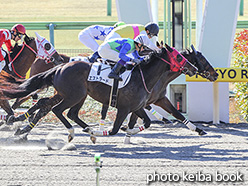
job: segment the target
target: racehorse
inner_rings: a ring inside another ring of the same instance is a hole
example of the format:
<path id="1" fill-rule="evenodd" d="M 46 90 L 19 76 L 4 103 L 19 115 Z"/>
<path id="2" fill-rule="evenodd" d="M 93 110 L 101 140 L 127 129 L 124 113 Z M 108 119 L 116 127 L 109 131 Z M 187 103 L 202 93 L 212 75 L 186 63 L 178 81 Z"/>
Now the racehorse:
<path id="1" fill-rule="evenodd" d="M 48 62 L 44 59 L 39 58 L 33 62 L 30 68 L 30 72 L 29 76 L 31 77 L 37 74 L 48 70 L 59 64 L 57 63 L 50 63 L 52 62 L 46 63 Z M 17 109 L 20 105 L 31 97 L 38 99 L 38 96 L 36 92 L 34 95 L 30 95 L 26 97 L 22 98 L 17 98 L 12 106 L 12 109 Z M 60 55 L 63 59 L 63 63 L 65 63 L 69 62 L 70 59 L 71 58 L 63 54 L 60 54 Z"/>
<path id="2" fill-rule="evenodd" d="M 40 118 L 44 117 L 52 108 L 55 105 L 61 101 L 62 97 L 58 95 L 53 96 L 55 97 L 47 98 L 43 98 L 38 101 L 38 103 L 33 106 L 25 113 L 17 117 L 11 117 L 11 122 L 24 121 L 26 117 L 32 114 L 37 110 L 40 109 L 33 119 L 30 124 L 26 126 L 22 129 L 17 129 L 16 135 L 19 135 L 30 132 L 35 125 L 36 125 Z M 198 74 L 207 79 L 211 81 L 215 81 L 217 79 L 218 75 L 211 65 L 203 55 L 198 51 L 196 51 L 192 44 L 192 52 L 186 50 L 181 53 L 184 57 L 198 68 Z M 160 104 L 163 103 L 162 108 L 172 115 L 177 119 L 186 124 L 187 124 L 188 120 L 173 106 L 169 100 L 165 95 L 167 86 L 171 80 L 167 78 L 168 82 L 158 82 L 152 92 L 152 95 L 148 102 L 149 103 L 155 103 L 156 105 L 156 101 L 160 100 Z M 108 105 L 103 105 L 102 114 L 102 119 L 105 119 L 108 108 Z M 199 135 L 205 135 L 204 131 L 198 128 L 194 129 L 197 131 Z M 181 74 L 172 72 L 172 78 L 175 78 Z M 135 120 L 134 114 L 130 121 L 132 124 Z M 127 138 L 131 136 L 127 134 Z M 169 78 L 171 76 L 167 74 Z"/>
<path id="3" fill-rule="evenodd" d="M 15 77 L 20 78 L 25 78 L 25 74 L 26 74 L 30 67 L 37 57 L 42 58 L 48 61 L 56 63 L 60 63 L 64 61 L 63 60 L 59 55 L 51 44 L 51 43 L 46 40 L 46 39 L 42 37 L 37 33 L 36 34 L 37 38 L 35 39 L 26 35 L 24 39 L 25 42 L 20 46 L 16 45 L 15 46 L 9 56 L 8 55 L 6 61 L 10 63 L 6 65 L 3 70 Z M 10 117 L 9 116 L 14 114 L 14 113 L 10 106 L 8 101 L 5 99 L 0 99 L 0 105 L 7 113 L 7 114 L 6 118 Z"/>
<path id="4" fill-rule="evenodd" d="M 154 104 L 160 107 L 170 114 L 183 123 L 190 129 L 193 131 L 197 131 L 199 135 L 204 135 L 207 133 L 204 131 L 196 127 L 177 110 L 166 96 L 166 89 L 169 83 L 180 75 L 178 72 L 169 72 L 168 78 L 161 78 L 161 79 L 156 85 L 153 90 L 147 103 L 147 105 L 148 109 L 150 104 Z M 192 48 L 192 52 L 191 54 L 189 50 L 182 52 L 183 57 L 184 56 L 198 68 L 198 74 L 204 78 L 206 78 L 212 82 L 217 80 L 218 76 L 218 74 L 204 56 L 199 52 L 195 50 L 193 46 L 191 46 Z M 138 116 L 133 113 L 132 112 L 128 125 L 124 127 L 122 127 L 122 130 L 126 131 L 127 133 L 124 140 L 124 143 L 130 143 L 130 139 L 131 135 L 140 132 L 140 128 L 133 128 L 136 123 Z M 104 116 L 106 116 L 106 114 L 108 107 L 107 105 L 103 105 L 102 114 Z"/>
<path id="5" fill-rule="evenodd" d="M 88 63 L 79 61 L 81 62 L 74 62 L 59 66 L 45 72 L 32 77 L 20 85 L 14 83 L 13 78 L 9 83 L 7 87 L 2 87 L 4 95 L 9 98 L 23 97 L 43 87 L 53 85 L 56 90 L 62 99 L 52 110 L 54 113 L 66 127 L 69 132 L 69 142 L 74 136 L 74 131 L 72 126 L 62 114 L 64 110 L 70 108 L 67 115 L 70 119 L 74 121 L 83 128 L 89 127 L 86 123 L 79 119 L 78 113 L 85 100 L 87 95 L 91 96 L 94 99 L 104 104 L 108 104 L 111 87 L 99 82 L 93 82 L 87 81 L 90 69 L 92 65 Z M 140 117 L 144 119 L 146 128 L 150 127 L 150 120 L 144 111 L 143 107 L 146 105 L 150 92 L 162 75 L 171 69 L 176 64 L 172 64 L 172 59 L 168 57 L 167 50 L 163 47 L 159 53 L 153 52 L 145 62 L 145 64 L 138 65 L 138 67 L 134 68 L 130 81 L 125 87 L 119 90 L 116 107 L 117 109 L 117 115 L 113 127 L 110 131 L 100 131 L 100 135 L 115 135 L 118 131 L 127 115 L 131 112 L 135 112 Z M 197 69 L 187 61 L 183 61 L 186 63 L 181 64 L 177 62 L 178 67 L 179 65 L 178 71 L 182 71 L 191 76 L 195 74 Z M 98 135 L 98 131 L 92 131 L 93 135 Z"/>

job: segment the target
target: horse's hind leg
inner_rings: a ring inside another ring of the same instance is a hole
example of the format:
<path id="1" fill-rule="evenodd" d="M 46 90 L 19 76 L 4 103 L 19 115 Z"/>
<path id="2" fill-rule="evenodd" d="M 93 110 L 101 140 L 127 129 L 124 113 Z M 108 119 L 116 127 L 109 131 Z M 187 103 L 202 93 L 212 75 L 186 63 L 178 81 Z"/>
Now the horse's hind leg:
<path id="1" fill-rule="evenodd" d="M 0 106 L 7 112 L 7 116 L 5 115 L 0 115 L 1 119 L 5 120 L 6 122 L 10 116 L 14 115 L 14 114 L 13 110 L 12 110 L 10 105 L 8 101 L 6 100 L 2 100 L 1 98 L 0 102 Z M 8 123 L 11 124 L 13 123 Z"/>
<path id="2" fill-rule="evenodd" d="M 29 121 L 29 125 L 27 125 L 22 129 L 20 131 L 20 129 L 16 131 L 15 135 L 20 135 L 31 131 L 36 125 L 41 118 L 45 116 L 51 111 L 52 107 L 58 103 L 62 100 L 61 96 L 57 95 L 52 96 L 54 97 L 48 98 L 43 98 L 41 99 L 32 107 L 25 113 L 14 119 L 17 120 L 22 121 L 26 119 L 27 119 L 28 116 L 32 114 L 37 110 L 40 109 L 35 115 L 32 120 L 33 121 Z"/>
<path id="3" fill-rule="evenodd" d="M 69 118 L 75 122 L 83 128 L 85 128 L 89 126 L 78 117 L 79 111 L 81 108 L 85 100 L 85 97 L 81 102 L 74 106 L 69 110 L 67 115 L 68 117 Z"/>
<path id="4" fill-rule="evenodd" d="M 12 106 L 13 109 L 15 110 L 16 109 L 23 103 L 31 97 L 32 96 L 26 96 L 28 97 L 21 98 L 17 98 Z"/>
<path id="5" fill-rule="evenodd" d="M 85 100 L 87 95 L 83 96 L 83 99 L 82 96 L 80 101 L 79 99 L 80 98 L 72 95 L 70 95 L 70 98 L 64 99 L 58 104 L 55 106 L 54 106 L 52 110 L 53 112 L 65 126 L 68 130 L 69 134 L 68 139 L 69 142 L 73 139 L 75 135 L 74 133 L 74 129 L 67 119 L 63 116 L 63 111 L 64 111 L 69 108 L 71 108 L 79 103 L 81 103 L 81 100 Z"/>

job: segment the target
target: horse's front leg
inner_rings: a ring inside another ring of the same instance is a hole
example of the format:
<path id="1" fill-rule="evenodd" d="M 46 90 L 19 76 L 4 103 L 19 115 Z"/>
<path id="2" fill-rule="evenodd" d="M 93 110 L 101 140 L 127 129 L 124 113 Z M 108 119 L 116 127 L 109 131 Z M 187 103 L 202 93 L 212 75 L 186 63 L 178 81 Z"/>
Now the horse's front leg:
<path id="1" fill-rule="evenodd" d="M 89 128 L 87 128 L 84 130 L 83 131 L 95 136 L 102 136 L 113 135 L 117 134 L 122 124 L 127 116 L 129 112 L 126 110 L 122 109 L 118 109 L 117 112 L 116 118 L 114 122 L 113 128 L 112 129 L 108 131 L 107 130 L 99 131 L 101 130 L 96 131 L 98 130 L 92 130 Z"/>
<path id="2" fill-rule="evenodd" d="M 129 127 L 129 129 L 133 129 L 137 121 L 138 117 L 135 113 L 132 113 L 130 117 L 128 125 L 121 128 L 121 130 L 126 131 Z M 130 139 L 131 141 L 131 135 L 130 133 L 126 133 L 124 140 L 124 144 L 129 144 L 131 143 Z"/>
<path id="3" fill-rule="evenodd" d="M 133 121 L 130 123 L 130 127 L 125 130 L 128 133 L 134 135 L 132 134 L 137 134 L 137 133 L 142 131 L 150 127 L 151 121 L 150 119 L 143 108 L 140 109 L 134 112 L 136 115 L 142 119 L 143 119 L 143 123 L 145 124 L 137 128 L 132 128 L 134 127 L 133 124 L 134 126 L 134 121 L 138 120 L 137 119 Z M 135 118 L 134 116 L 133 120 Z"/>
<path id="4" fill-rule="evenodd" d="M 172 104 L 167 97 L 165 97 L 159 100 L 154 103 L 155 105 L 159 106 L 169 113 L 177 119 L 179 120 L 187 126 L 190 130 L 195 131 L 200 135 L 204 135 L 207 134 L 204 130 L 200 129 L 193 124 L 180 113 Z"/>
<path id="5" fill-rule="evenodd" d="M 102 106 L 101 115 L 101 119 L 99 125 L 99 130 L 102 131 L 104 130 L 105 118 L 106 120 L 107 113 L 109 106 L 104 104 Z"/>

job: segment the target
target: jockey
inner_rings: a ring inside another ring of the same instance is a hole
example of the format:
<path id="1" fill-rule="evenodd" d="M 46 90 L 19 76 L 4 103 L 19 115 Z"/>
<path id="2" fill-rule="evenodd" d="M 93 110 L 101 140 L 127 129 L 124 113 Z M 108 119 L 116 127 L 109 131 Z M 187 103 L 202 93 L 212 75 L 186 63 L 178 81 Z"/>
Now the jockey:
<path id="1" fill-rule="evenodd" d="M 96 59 L 100 57 L 97 51 L 99 46 L 99 45 L 97 42 L 97 40 L 102 41 L 104 41 L 107 35 L 115 28 L 115 27 L 126 24 L 123 22 L 118 22 L 113 26 L 94 25 L 93 25 L 86 28 L 81 31 L 78 35 L 78 37 L 79 41 L 92 50 L 94 53 L 91 57 L 89 61 L 92 62 L 96 61 Z"/>
<path id="2" fill-rule="evenodd" d="M 27 34 L 26 33 L 26 30 L 24 26 L 21 24 L 16 24 L 10 29 L 12 30 L 4 29 L 0 29 L 0 46 L 1 50 L 0 55 L 0 72 L 4 67 L 6 63 L 4 59 L 5 54 L 6 56 L 6 52 L 2 47 L 2 45 L 5 44 L 7 48 L 8 51 L 10 52 L 13 47 L 11 43 L 11 39 L 15 41 L 16 42 L 22 39 L 23 35 Z"/>
<path id="3" fill-rule="evenodd" d="M 113 61 L 119 61 L 115 65 L 112 70 L 108 76 L 110 78 L 117 79 L 121 81 L 122 81 L 121 76 L 120 78 L 118 74 L 120 70 L 126 63 L 126 62 L 130 61 L 136 64 L 139 64 L 144 59 L 139 56 L 138 52 L 139 52 L 143 51 L 149 42 L 148 38 L 145 34 L 141 34 L 133 40 L 134 39 L 126 38 L 121 38 L 111 39 L 106 41 L 102 44 L 100 46 L 98 50 L 99 54 L 103 58 L 109 59 Z M 132 54 L 133 58 L 128 57 L 127 54 Z"/>
<path id="4" fill-rule="evenodd" d="M 159 28 L 157 24 L 155 23 L 149 22 L 151 23 L 148 23 L 144 26 L 140 24 L 127 24 L 119 26 L 111 31 L 108 35 L 105 40 L 107 40 L 115 38 L 128 38 L 135 39 L 138 35 L 142 34 L 146 35 L 146 37 L 150 39 L 155 36 L 157 36 L 159 32 Z M 150 40 L 147 46 L 151 49 L 156 50 L 158 50 L 158 47 Z"/>

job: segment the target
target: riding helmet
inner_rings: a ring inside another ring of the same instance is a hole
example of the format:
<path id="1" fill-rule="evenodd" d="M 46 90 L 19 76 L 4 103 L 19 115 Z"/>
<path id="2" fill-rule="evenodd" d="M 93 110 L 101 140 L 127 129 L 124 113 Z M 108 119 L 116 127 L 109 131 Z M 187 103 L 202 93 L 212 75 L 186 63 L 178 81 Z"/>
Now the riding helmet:
<path id="1" fill-rule="evenodd" d="M 157 36 L 159 32 L 159 26 L 155 23 L 149 22 L 151 23 L 147 23 L 145 26 L 145 30 L 148 30 L 150 34 Z"/>
<path id="2" fill-rule="evenodd" d="M 25 27 L 21 24 L 18 24 L 14 25 L 11 29 L 12 31 L 16 31 L 18 33 L 25 34 L 26 32 L 26 31 Z"/>

